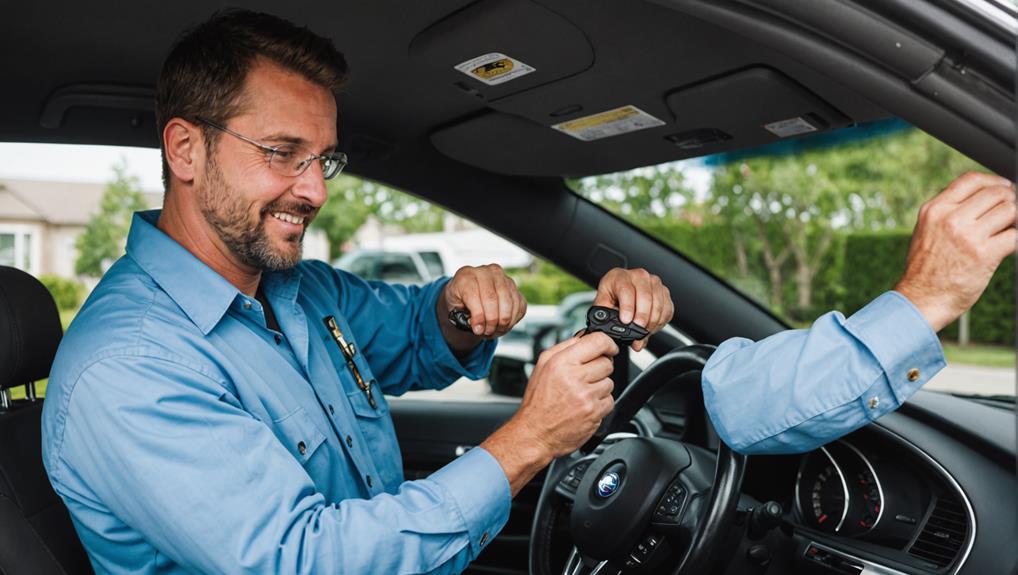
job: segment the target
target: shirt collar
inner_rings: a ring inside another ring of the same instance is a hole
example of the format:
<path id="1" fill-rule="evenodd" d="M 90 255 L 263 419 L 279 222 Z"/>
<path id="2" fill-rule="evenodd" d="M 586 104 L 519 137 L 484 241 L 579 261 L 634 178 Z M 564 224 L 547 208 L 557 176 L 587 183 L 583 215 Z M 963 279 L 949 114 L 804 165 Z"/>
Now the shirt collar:
<path id="1" fill-rule="evenodd" d="M 185 313 L 194 324 L 206 335 L 216 326 L 236 299 L 243 296 L 236 287 L 156 226 L 162 210 L 135 212 L 127 242 L 126 252 L 163 290 Z M 276 273 L 263 273 L 262 279 L 267 293 L 283 291 L 287 299 L 295 299 L 299 283 L 299 274 L 295 269 Z"/>

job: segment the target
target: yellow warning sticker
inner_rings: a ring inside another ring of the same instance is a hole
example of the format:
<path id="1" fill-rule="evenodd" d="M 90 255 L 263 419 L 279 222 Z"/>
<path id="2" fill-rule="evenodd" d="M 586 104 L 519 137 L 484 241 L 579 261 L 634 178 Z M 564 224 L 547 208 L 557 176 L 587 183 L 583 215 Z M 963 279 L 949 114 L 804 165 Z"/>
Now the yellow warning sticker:
<path id="1" fill-rule="evenodd" d="M 535 68 L 502 53 L 494 52 L 458 64 L 455 69 L 465 74 L 488 85 L 498 85 L 534 72 Z"/>
<path id="2" fill-rule="evenodd" d="M 666 123 L 634 106 L 628 105 L 553 125 L 552 128 L 584 141 L 591 141 L 663 125 Z"/>

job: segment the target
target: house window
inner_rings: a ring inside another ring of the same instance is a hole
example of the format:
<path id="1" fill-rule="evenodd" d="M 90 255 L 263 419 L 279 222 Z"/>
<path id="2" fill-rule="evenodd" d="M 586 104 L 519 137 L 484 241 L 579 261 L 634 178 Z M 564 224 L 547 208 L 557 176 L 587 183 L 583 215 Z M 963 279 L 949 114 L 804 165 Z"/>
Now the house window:
<path id="1" fill-rule="evenodd" d="M 25 231 L 6 231 L 0 230 L 0 265 L 15 267 L 28 272 L 34 271 L 32 257 L 32 233 Z"/>

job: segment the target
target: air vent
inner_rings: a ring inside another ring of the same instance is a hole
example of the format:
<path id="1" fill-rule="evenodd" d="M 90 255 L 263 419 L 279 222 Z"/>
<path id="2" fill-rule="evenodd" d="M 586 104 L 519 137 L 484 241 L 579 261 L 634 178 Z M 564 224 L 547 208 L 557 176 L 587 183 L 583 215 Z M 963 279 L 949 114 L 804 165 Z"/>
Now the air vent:
<path id="1" fill-rule="evenodd" d="M 927 560 L 935 564 L 939 567 L 945 567 L 954 561 L 963 545 L 968 531 L 968 521 L 964 508 L 956 500 L 946 497 L 941 497 L 936 500 L 935 506 L 918 538 L 909 550 L 910 554 Z"/>

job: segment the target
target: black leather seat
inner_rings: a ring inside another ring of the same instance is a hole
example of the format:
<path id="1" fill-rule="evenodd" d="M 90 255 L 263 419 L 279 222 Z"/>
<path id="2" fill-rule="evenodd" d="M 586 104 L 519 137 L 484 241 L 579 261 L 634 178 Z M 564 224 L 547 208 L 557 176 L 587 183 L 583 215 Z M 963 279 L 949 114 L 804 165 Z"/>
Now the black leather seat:
<path id="1" fill-rule="evenodd" d="M 0 571 L 3 575 L 92 573 L 87 556 L 72 525 L 68 511 L 50 485 L 41 458 L 41 422 L 42 400 L 2 401 L 7 407 L 0 407 Z M 47 378 L 62 334 L 58 310 L 48 290 L 35 278 L 15 268 L 0 266 L 0 393 L 7 394 L 9 389 Z"/>

